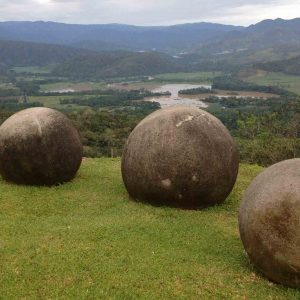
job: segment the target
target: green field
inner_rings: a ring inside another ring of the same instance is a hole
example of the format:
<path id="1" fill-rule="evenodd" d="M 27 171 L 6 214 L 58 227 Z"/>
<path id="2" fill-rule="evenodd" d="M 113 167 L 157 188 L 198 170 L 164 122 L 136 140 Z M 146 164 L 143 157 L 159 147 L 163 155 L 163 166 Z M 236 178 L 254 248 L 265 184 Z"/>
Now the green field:
<path id="1" fill-rule="evenodd" d="M 62 82 L 53 83 L 51 84 L 47 84 L 41 85 L 41 90 L 42 92 L 49 91 L 63 90 L 68 89 L 72 89 L 76 91 L 95 90 L 104 89 L 106 86 L 105 82 L 66 82 L 62 81 Z"/>
<path id="2" fill-rule="evenodd" d="M 38 102 L 42 103 L 45 107 L 54 108 L 59 108 L 60 106 L 60 99 L 70 97 L 68 96 L 33 96 L 29 97 L 29 102 Z"/>
<path id="3" fill-rule="evenodd" d="M 1 181 L 0 206 L 1 237 L 0 242 L 0 299 L 176 299 L 300 299 L 300 291 L 286 288 L 272 283 L 260 276 L 249 263 L 240 241 L 237 226 L 237 213 L 242 193 L 253 177 L 263 169 L 257 166 L 241 165 L 238 182 L 233 192 L 224 205 L 200 211 L 193 211 L 151 206 L 130 200 L 120 178 L 120 159 L 86 159 L 83 164 L 76 179 L 67 184 L 51 188 L 18 186 Z"/>
<path id="4" fill-rule="evenodd" d="M 193 73 L 180 73 L 160 74 L 153 77 L 154 79 L 146 82 L 143 78 L 115 78 L 115 83 L 120 83 L 127 82 L 137 88 L 140 86 L 152 86 L 157 84 L 172 83 L 197 83 L 195 84 L 204 83 L 211 83 L 214 77 L 218 76 L 222 73 L 218 72 L 197 72 Z M 93 82 L 75 82 L 63 81 L 59 81 L 55 83 L 41 85 L 41 91 L 43 92 L 48 91 L 70 89 L 74 89 L 75 91 L 94 90 L 99 90 L 107 88 L 105 81 Z"/>
<path id="5" fill-rule="evenodd" d="M 216 77 L 221 75 L 223 73 L 219 72 L 196 72 L 192 73 L 173 73 L 156 75 L 154 81 L 166 83 L 170 82 L 171 83 L 197 83 L 195 84 L 204 83 L 212 83 L 212 80 Z"/>
<path id="6" fill-rule="evenodd" d="M 246 81 L 262 85 L 268 85 L 277 86 L 283 88 L 300 95 L 300 76 L 296 76 L 280 73 L 276 73 L 270 72 L 272 73 L 264 72 L 258 72 L 257 74 L 246 78 Z"/>
<path id="7" fill-rule="evenodd" d="M 47 107 L 55 109 L 64 110 L 76 110 L 81 109 L 88 108 L 90 107 L 83 106 L 79 106 L 75 104 L 71 104 L 65 105 L 60 104 L 60 100 L 62 99 L 66 99 L 74 97 L 71 95 L 65 95 L 63 96 L 33 96 L 29 97 L 29 102 L 38 102 L 42 103 L 44 107 Z M 86 96 L 81 96 L 84 97 Z"/>
<path id="8" fill-rule="evenodd" d="M 23 73 L 40 74 L 47 74 L 51 73 L 52 69 L 56 66 L 54 65 L 48 65 L 46 66 L 34 66 L 18 67 L 14 67 L 13 70 L 17 73 Z"/>

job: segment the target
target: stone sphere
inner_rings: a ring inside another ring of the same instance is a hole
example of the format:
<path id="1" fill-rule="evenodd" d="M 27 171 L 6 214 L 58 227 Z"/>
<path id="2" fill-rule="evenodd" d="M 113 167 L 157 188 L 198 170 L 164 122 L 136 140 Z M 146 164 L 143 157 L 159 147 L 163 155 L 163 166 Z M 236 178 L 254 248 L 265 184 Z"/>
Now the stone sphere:
<path id="1" fill-rule="evenodd" d="M 129 137 L 125 146 L 122 159 L 122 176 L 127 190 L 132 198 L 156 205 L 163 205 L 186 208 L 200 208 L 222 203 L 230 193 L 235 183 L 238 171 L 239 161 L 239 155 L 233 140 L 228 131 L 220 121 L 210 114 L 197 108 L 182 106 L 174 106 L 156 111 L 144 119 L 133 131 Z"/>
<path id="2" fill-rule="evenodd" d="M 300 287 L 300 159 L 292 159 L 273 165 L 257 176 L 246 191 L 241 206 L 239 216 L 239 226 L 241 239 L 252 263 L 267 277 L 272 281 L 292 287 Z"/>
<path id="3" fill-rule="evenodd" d="M 58 111 L 47 108 L 40 107 L 34 108 L 26 109 L 15 114 L 6 120 L 0 127 L 0 172 L 4 179 L 20 184 L 37 185 L 52 185 L 65 182 L 70 180 L 74 177 L 80 166 L 82 158 L 82 146 L 79 134 L 68 118 Z"/>

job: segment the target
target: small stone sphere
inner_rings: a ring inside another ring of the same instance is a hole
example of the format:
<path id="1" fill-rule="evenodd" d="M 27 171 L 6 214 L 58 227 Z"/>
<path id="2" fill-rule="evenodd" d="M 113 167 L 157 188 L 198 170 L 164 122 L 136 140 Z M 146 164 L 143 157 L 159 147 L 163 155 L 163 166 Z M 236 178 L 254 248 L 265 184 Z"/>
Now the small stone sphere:
<path id="1" fill-rule="evenodd" d="M 0 172 L 4 179 L 20 184 L 37 185 L 45 185 L 49 186 L 65 182 L 70 180 L 74 177 L 80 166 L 82 158 L 82 144 L 78 132 L 67 117 L 58 111 L 49 108 L 38 107 L 23 110 L 13 115 L 4 122 L 0 128 Z"/>
<path id="2" fill-rule="evenodd" d="M 238 171 L 239 161 L 239 155 L 233 140 L 228 131 L 220 121 L 210 114 L 197 108 L 182 106 L 174 106 L 156 111 L 144 119 L 133 131 L 129 137 L 125 146 L 122 159 L 122 176 L 127 190 L 132 198 L 159 206 L 164 205 L 185 208 L 201 208 L 222 203 L 230 193 L 235 183 Z"/>
<path id="3" fill-rule="evenodd" d="M 241 239 L 252 263 L 268 278 L 274 282 L 283 284 L 292 287 L 300 287 L 300 159 L 293 159 L 278 163 L 268 168 L 258 176 L 254 180 L 246 191 L 241 206 L 239 216 L 239 226 Z"/>

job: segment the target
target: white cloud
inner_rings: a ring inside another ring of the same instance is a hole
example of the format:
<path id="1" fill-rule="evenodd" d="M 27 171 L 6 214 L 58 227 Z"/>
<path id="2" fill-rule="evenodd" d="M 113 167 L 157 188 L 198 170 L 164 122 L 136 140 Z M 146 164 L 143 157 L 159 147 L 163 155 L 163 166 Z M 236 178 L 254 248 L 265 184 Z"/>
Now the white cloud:
<path id="1" fill-rule="evenodd" d="M 87 0 L 83 1 L 77 0 L 0 0 L 0 20 L 47 20 L 71 23 L 121 23 L 143 25 L 164 25 L 189 22 L 195 22 L 204 21 L 247 25 L 268 18 L 294 18 L 300 16 L 300 0 L 221 0 L 217 1 L 197 0 L 116 0 Z"/>
<path id="2" fill-rule="evenodd" d="M 229 10 L 224 10 L 223 13 L 218 16 L 210 18 L 210 21 L 229 24 L 241 25 L 245 25 L 254 24 L 262 20 L 269 19 L 274 19 L 278 18 L 289 19 L 300 17 L 300 0 L 294 0 L 290 1 L 285 1 L 275 3 L 271 5 L 263 4 L 255 4 L 257 5 L 250 4 L 242 5 Z"/>

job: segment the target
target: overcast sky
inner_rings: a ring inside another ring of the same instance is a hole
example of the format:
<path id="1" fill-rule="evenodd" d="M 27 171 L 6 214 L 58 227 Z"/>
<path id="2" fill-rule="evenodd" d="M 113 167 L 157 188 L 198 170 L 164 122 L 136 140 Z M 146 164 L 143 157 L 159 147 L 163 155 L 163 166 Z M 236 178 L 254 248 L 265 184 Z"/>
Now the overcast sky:
<path id="1" fill-rule="evenodd" d="M 69 23 L 96 24 L 113 23 L 117 23 L 141 25 L 166 25 L 193 22 L 205 21 L 219 23 L 239 25 L 248 25 L 259 22 L 264 19 L 270 19 L 279 18 L 290 19 L 300 17 L 300 0 L 187 0 L 88 0 L 84 1 L 76 0 L 0 0 L 0 21 L 15 20 L 33 20 L 55 21 Z"/>

